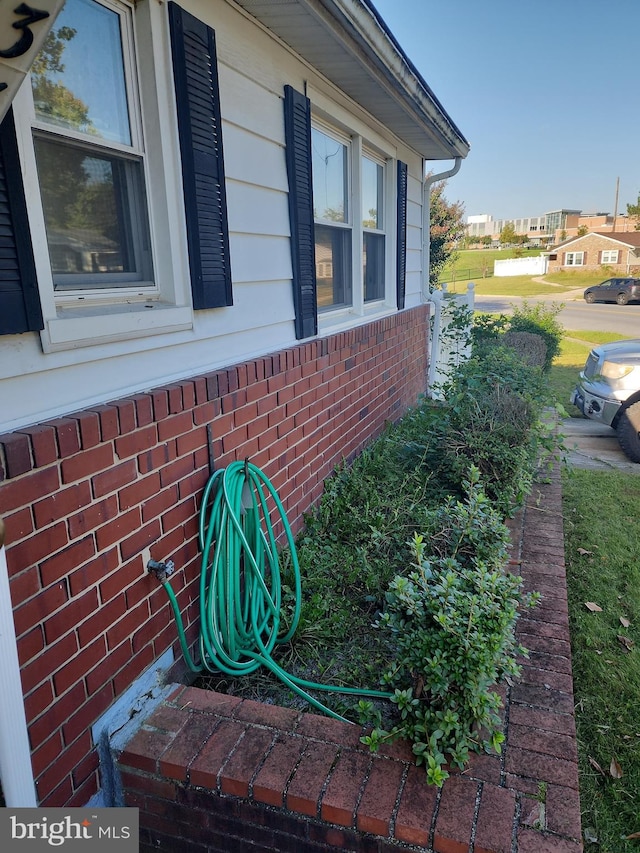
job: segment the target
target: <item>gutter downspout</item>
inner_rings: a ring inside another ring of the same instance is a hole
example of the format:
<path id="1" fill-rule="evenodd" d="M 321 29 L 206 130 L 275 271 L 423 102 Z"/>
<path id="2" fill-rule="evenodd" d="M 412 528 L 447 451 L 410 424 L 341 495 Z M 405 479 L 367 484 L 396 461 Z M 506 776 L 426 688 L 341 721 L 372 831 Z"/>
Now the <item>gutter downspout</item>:
<path id="1" fill-rule="evenodd" d="M 423 248 L 422 252 L 423 256 L 422 261 L 422 301 L 428 301 L 430 296 L 429 279 L 430 255 L 430 194 L 433 184 L 437 182 L 448 178 L 456 174 L 460 169 L 463 157 L 459 156 L 455 158 L 454 166 L 450 169 L 434 175 L 426 176 L 423 183 L 422 200 L 422 209 L 423 213 L 422 222 L 422 229 L 423 237 L 422 244 Z"/>
<path id="2" fill-rule="evenodd" d="M 4 546 L 4 524 L 0 518 L 0 682 L 2 689 L 0 724 L 0 776 L 5 802 L 8 807 L 33 807 L 37 806 L 21 681 L 6 560 Z"/>
<path id="3" fill-rule="evenodd" d="M 459 171 L 463 157 L 457 156 L 451 169 L 434 175 L 426 176 L 423 183 L 422 198 L 422 270 L 421 296 L 423 303 L 431 302 L 433 307 L 430 324 L 429 359 L 427 378 L 427 394 L 432 395 L 432 388 L 435 377 L 436 367 L 439 357 L 440 345 L 439 345 L 442 327 L 442 303 L 443 293 L 439 291 L 432 294 L 430 290 L 429 274 L 430 262 L 430 195 L 433 184 L 454 175 Z"/>

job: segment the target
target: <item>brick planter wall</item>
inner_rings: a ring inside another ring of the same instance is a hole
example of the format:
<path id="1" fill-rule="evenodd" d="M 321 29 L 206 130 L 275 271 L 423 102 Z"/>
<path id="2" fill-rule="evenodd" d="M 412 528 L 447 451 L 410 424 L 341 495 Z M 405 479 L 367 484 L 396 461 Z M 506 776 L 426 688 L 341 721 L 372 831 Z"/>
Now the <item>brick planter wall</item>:
<path id="1" fill-rule="evenodd" d="M 227 853 L 231 851 L 314 853 L 335 849 L 379 853 L 405 849 L 443 853 L 578 853 L 582 850 L 575 733 L 559 475 L 557 466 L 551 481 L 536 485 L 523 513 L 511 523 L 514 565 L 521 570 L 527 590 L 541 590 L 544 601 L 519 623 L 518 637 L 531 653 L 518 683 L 503 691 L 505 742 L 502 755 L 474 755 L 465 773 L 452 775 L 440 791 L 426 785 L 423 769 L 415 767 L 407 744 L 398 743 L 373 756 L 359 741 L 361 728 L 327 718 L 188 687 L 179 687 L 128 742 L 119 758 L 126 804 L 140 808 L 142 852 L 162 849 L 175 853 Z"/>
<path id="2" fill-rule="evenodd" d="M 98 759 L 90 728 L 135 679 L 176 642 L 176 630 L 164 590 L 144 572 L 148 558 L 174 560 L 177 571 L 173 581 L 191 642 L 196 635 L 199 558 L 197 540 L 197 511 L 212 457 L 218 467 L 247 456 L 267 474 L 277 488 L 294 529 L 300 529 L 302 516 L 321 494 L 324 479 L 343 457 L 352 457 L 381 431 L 386 421 L 398 419 L 426 388 L 428 307 L 423 305 L 336 335 L 295 346 L 281 352 L 0 436 L 0 514 L 6 522 L 8 567 L 34 773 L 40 804 L 50 806 L 83 806 L 98 789 Z"/>

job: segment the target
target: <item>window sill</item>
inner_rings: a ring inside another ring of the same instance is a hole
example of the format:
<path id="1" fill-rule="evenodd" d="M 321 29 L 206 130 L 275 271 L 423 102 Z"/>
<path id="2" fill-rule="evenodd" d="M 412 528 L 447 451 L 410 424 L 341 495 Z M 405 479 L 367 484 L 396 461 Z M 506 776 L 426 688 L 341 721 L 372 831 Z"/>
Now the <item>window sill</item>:
<path id="1" fill-rule="evenodd" d="M 191 307 L 178 307 L 164 303 L 156 302 L 143 304 L 138 302 L 133 304 L 120 304 L 59 308 L 56 317 L 45 321 L 45 327 L 41 334 L 43 352 L 48 353 L 74 349 L 189 329 L 193 328 L 193 313 Z"/>
<path id="2" fill-rule="evenodd" d="M 383 302 L 379 302 L 365 310 L 362 314 L 356 313 L 351 309 L 345 309 L 328 312 L 320 313 L 318 319 L 318 330 L 320 335 L 334 334 L 352 328 L 363 325 L 377 319 L 396 314 L 397 310 L 396 306 L 391 307 Z"/>

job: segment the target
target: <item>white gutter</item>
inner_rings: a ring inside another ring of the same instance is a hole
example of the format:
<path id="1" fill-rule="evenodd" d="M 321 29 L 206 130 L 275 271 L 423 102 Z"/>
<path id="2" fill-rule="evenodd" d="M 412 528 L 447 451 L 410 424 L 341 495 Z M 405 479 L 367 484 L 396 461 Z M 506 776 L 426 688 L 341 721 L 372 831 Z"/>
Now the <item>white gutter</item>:
<path id="1" fill-rule="evenodd" d="M 454 166 L 446 171 L 431 175 L 425 175 L 422 193 L 422 210 L 423 214 L 422 229 L 423 238 L 422 241 L 423 250 L 422 265 L 422 297 L 423 301 L 427 301 L 430 296 L 429 276 L 430 260 L 430 194 L 433 184 L 446 179 L 456 174 L 460 169 L 463 157 L 459 156 L 455 158 Z"/>
<path id="2" fill-rule="evenodd" d="M 4 525 L 0 518 L 0 684 L 2 688 L 0 699 L 0 778 L 6 806 L 14 808 L 37 806 L 36 792 L 34 783 L 19 665 L 5 551 L 4 546 Z"/>

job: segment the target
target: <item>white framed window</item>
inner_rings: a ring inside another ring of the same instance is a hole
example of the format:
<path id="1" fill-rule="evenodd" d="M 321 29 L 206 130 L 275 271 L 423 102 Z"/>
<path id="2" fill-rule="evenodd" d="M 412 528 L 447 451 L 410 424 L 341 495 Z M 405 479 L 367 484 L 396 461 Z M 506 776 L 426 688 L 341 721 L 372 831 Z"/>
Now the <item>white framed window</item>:
<path id="1" fill-rule="evenodd" d="M 584 265 L 584 252 L 567 252 L 565 258 L 565 266 L 580 266 Z"/>
<path id="2" fill-rule="evenodd" d="M 144 155 L 134 65 L 131 15 L 126 8 L 94 0 L 72 0 L 66 3 L 32 69 L 31 80 L 34 111 L 33 140 L 53 285 L 57 294 L 125 286 L 153 287 L 153 279 L 144 173 Z"/>
<path id="3" fill-rule="evenodd" d="M 352 321 L 354 316 L 363 316 L 397 309 L 394 257 L 396 249 L 395 220 L 396 191 L 395 149 L 383 138 L 354 116 L 314 90 L 310 95 L 312 104 L 312 124 L 311 135 L 316 278 L 319 322 L 325 328 Z"/>
<path id="4" fill-rule="evenodd" d="M 188 263 L 184 239 L 169 226 L 168 210 L 181 210 L 178 173 L 157 143 L 158 135 L 144 125 L 141 101 L 145 100 L 145 121 L 155 128 L 174 120 L 175 110 L 165 89 L 160 93 L 151 50 L 152 30 L 166 29 L 163 13 L 145 3 L 138 9 L 128 0 L 67 0 L 14 103 L 16 127 L 39 290 L 45 326 L 41 336 L 44 351 L 49 352 L 189 328 L 194 324 L 183 277 L 175 273 Z M 136 18 L 143 18 L 144 57 L 139 61 Z M 145 66 L 145 78 L 140 73 L 140 63 Z"/>
<path id="5" fill-rule="evenodd" d="M 315 252 L 318 310 L 326 310 L 331 308 L 351 306 L 352 302 L 352 243 L 353 219 L 350 201 L 350 143 L 335 133 L 312 126 L 311 135 L 314 215 L 315 229 Z"/>
<path id="6" fill-rule="evenodd" d="M 383 299 L 385 294 L 386 253 L 385 212 L 385 164 L 364 153 L 361 162 L 361 199 L 363 242 L 363 279 L 365 303 Z"/>
<path id="7" fill-rule="evenodd" d="M 601 263 L 603 264 L 617 264 L 619 257 L 619 250 L 602 250 Z"/>

